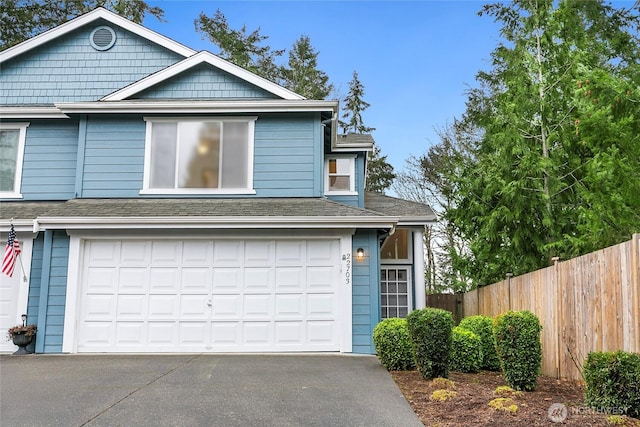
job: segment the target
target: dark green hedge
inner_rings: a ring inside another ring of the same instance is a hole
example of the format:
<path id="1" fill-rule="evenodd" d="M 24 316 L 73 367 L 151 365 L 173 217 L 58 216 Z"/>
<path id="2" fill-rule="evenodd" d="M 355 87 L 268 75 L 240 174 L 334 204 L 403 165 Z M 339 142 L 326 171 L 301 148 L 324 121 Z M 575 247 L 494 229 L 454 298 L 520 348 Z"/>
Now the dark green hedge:
<path id="1" fill-rule="evenodd" d="M 477 315 L 475 316 L 469 316 L 462 319 L 459 325 L 461 327 L 471 331 L 479 337 L 481 341 L 482 355 L 482 359 L 480 365 L 480 369 L 495 371 L 500 371 L 500 364 L 495 346 L 495 342 L 493 330 L 493 318 L 488 316 Z"/>
<path id="2" fill-rule="evenodd" d="M 383 319 L 374 329 L 373 334 L 373 340 L 376 352 L 383 366 L 388 370 L 409 370 L 415 368 L 415 360 L 412 346 L 408 331 L 406 319 L 396 318 Z"/>
<path id="3" fill-rule="evenodd" d="M 636 418 L 640 417 L 640 354 L 621 351 L 615 352 L 595 352 L 589 353 L 585 362 L 583 372 L 586 384 L 585 401 L 588 405 L 600 411 L 617 414 L 622 414 Z"/>
<path id="4" fill-rule="evenodd" d="M 419 310 L 415 310 L 408 315 L 407 320 L 408 328 L 415 354 L 416 365 L 423 378 L 427 379 L 431 379 L 439 377 L 448 378 L 449 370 L 449 356 L 451 345 L 451 337 L 454 324 L 453 316 L 449 311 L 433 308 L 426 308 Z"/>
<path id="5" fill-rule="evenodd" d="M 482 356 L 481 343 L 481 339 L 476 334 L 469 330 L 458 326 L 452 329 L 452 339 L 449 366 L 450 371 L 465 372 L 478 372 L 480 368 Z"/>
<path id="6" fill-rule="evenodd" d="M 535 389 L 537 382 L 537 378 L 540 373 L 542 356 L 541 349 L 540 333 L 542 328 L 538 318 L 532 313 L 528 311 L 510 311 L 497 316 L 494 322 L 494 334 L 496 342 L 496 348 L 500 362 L 503 375 L 505 380 L 509 386 L 516 390 L 530 391 Z"/>

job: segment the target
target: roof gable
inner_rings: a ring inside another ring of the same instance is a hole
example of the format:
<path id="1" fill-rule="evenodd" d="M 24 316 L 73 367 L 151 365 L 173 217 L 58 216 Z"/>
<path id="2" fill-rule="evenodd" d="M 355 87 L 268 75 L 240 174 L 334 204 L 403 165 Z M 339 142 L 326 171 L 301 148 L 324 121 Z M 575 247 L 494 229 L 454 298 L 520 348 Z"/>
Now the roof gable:
<path id="1" fill-rule="evenodd" d="M 300 100 L 305 98 L 287 89 L 233 64 L 206 51 L 202 51 L 163 70 L 149 76 L 135 83 L 104 97 L 101 101 L 120 101 L 129 99 L 142 92 L 168 81 L 181 74 L 194 69 L 204 64 L 214 67 L 230 75 L 238 78 L 254 86 L 286 100 Z"/>
<path id="2" fill-rule="evenodd" d="M 192 55 L 197 52 L 171 39 L 124 18 L 103 8 L 98 8 L 49 30 L 1 52 L 0 53 L 0 63 L 7 61 L 23 53 L 27 52 L 55 39 L 63 36 L 75 30 L 92 22 L 102 19 L 113 25 L 121 27 L 164 47 L 184 57 Z"/>

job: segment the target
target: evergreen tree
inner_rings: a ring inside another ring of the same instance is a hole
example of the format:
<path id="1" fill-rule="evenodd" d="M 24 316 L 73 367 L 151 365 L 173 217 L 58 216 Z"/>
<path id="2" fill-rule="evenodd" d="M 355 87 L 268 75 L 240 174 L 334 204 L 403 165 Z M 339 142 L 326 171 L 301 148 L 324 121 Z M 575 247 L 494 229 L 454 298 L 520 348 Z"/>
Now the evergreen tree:
<path id="1" fill-rule="evenodd" d="M 367 174 L 365 190 L 368 191 L 380 193 L 384 193 L 386 189 L 390 187 L 396 176 L 393 168 L 386 160 L 388 155 L 381 156 L 381 150 L 374 142 L 373 150 L 368 153 L 367 164 Z"/>
<path id="2" fill-rule="evenodd" d="M 270 46 L 261 44 L 269 38 L 267 36 L 260 34 L 260 28 L 248 33 L 245 25 L 239 30 L 232 29 L 223 13 L 218 9 L 212 18 L 207 16 L 203 11 L 195 22 L 195 30 L 203 34 L 220 49 L 219 56 L 228 61 L 273 82 L 278 82 L 280 78 L 280 69 L 276 64 L 276 58 L 283 54 L 285 50 L 272 50 Z"/>
<path id="3" fill-rule="evenodd" d="M 326 73 L 318 69 L 318 63 L 317 58 L 319 53 L 315 51 L 311 44 L 309 36 L 303 34 L 293 45 L 289 53 L 289 57 L 288 66 L 282 69 L 283 86 L 309 99 L 315 99 L 319 100 L 326 99 L 333 90 L 333 85 L 329 83 L 329 78 Z"/>
<path id="4" fill-rule="evenodd" d="M 452 177 L 455 183 L 454 207 L 446 212 L 446 217 L 469 242 L 470 253 L 460 265 L 481 285 L 502 279 L 507 272 L 518 274 L 546 266 L 554 255 L 566 258 L 630 238 L 631 232 L 640 230 L 640 193 L 638 119 L 640 112 L 638 89 L 640 56 L 637 12 L 614 8 L 600 1 L 552 0 L 517 0 L 507 6 L 500 4 L 486 5 L 481 13 L 490 15 L 503 25 L 501 33 L 505 40 L 492 53 L 492 70 L 476 75 L 481 87 L 470 91 L 465 118 L 481 130 L 481 135 L 470 162 L 461 163 L 460 173 Z"/>
<path id="5" fill-rule="evenodd" d="M 0 50 L 3 50 L 90 11 L 100 6 L 104 7 L 124 17 L 137 23 L 141 23 L 148 12 L 159 19 L 163 18 L 164 12 L 161 8 L 149 6 L 144 0 L 1 0 L 0 5 L 0 16 L 2 20 L 2 30 L 0 34 Z"/>
<path id="6" fill-rule="evenodd" d="M 364 85 L 359 81 L 358 73 L 354 70 L 352 79 L 349 83 L 349 90 L 347 95 L 343 101 L 344 105 L 344 110 L 342 116 L 343 120 L 339 121 L 339 126 L 343 128 L 343 132 L 346 133 L 350 132 L 360 134 L 369 133 L 375 130 L 375 128 L 365 126 L 363 120 L 362 113 L 371 105 L 364 100 Z"/>

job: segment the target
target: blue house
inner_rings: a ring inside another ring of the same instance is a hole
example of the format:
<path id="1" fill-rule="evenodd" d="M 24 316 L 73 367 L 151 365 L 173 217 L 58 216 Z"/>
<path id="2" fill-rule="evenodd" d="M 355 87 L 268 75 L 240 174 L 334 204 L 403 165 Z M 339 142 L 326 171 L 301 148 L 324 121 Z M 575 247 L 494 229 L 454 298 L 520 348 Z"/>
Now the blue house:
<path id="1" fill-rule="evenodd" d="M 5 242 L 12 223 L 23 250 L 14 275 L 0 278 L 0 327 L 4 330 L 18 323 L 23 312 L 38 326 L 36 353 L 173 352 L 310 352 L 373 353 L 372 330 L 382 318 L 401 316 L 425 305 L 422 227 L 436 218 L 428 206 L 365 192 L 366 156 L 374 141 L 368 135 L 337 135 L 338 101 L 310 100 L 206 52 L 198 52 L 101 8 L 0 52 L 0 231 Z M 14 351 L 13 343 L 2 343 L 1 351 Z"/>

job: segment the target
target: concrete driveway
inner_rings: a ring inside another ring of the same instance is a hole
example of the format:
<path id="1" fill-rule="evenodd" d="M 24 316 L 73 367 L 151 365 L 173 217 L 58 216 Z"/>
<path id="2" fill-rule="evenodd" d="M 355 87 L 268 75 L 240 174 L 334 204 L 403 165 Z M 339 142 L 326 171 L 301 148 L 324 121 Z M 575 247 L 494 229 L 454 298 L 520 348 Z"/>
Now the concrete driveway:
<path id="1" fill-rule="evenodd" d="M 422 425 L 387 372 L 375 356 L 307 355 L 190 355 L 60 355 L 0 356 L 0 425 L 7 426 L 417 426 Z"/>

